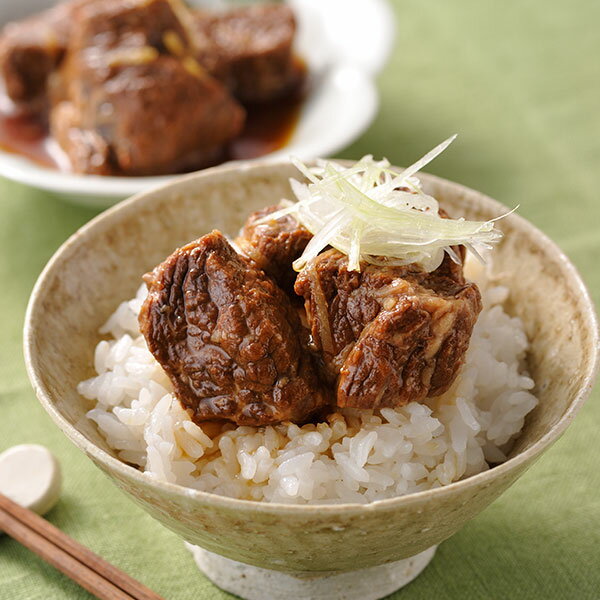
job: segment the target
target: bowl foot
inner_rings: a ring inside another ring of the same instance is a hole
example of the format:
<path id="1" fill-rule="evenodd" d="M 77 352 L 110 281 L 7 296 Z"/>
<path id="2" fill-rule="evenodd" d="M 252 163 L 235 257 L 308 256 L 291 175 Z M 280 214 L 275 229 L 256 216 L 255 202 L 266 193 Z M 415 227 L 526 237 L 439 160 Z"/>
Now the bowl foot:
<path id="1" fill-rule="evenodd" d="M 186 542 L 186 547 L 190 550 L 198 567 L 216 586 L 245 600 L 287 600 L 292 597 L 296 600 L 329 600 L 333 598 L 340 600 L 379 600 L 406 585 L 418 576 L 431 561 L 438 546 L 434 546 L 414 556 L 387 564 L 343 573 L 318 575 L 306 572 L 291 574 L 253 566 L 241 563 L 221 556 Z"/>

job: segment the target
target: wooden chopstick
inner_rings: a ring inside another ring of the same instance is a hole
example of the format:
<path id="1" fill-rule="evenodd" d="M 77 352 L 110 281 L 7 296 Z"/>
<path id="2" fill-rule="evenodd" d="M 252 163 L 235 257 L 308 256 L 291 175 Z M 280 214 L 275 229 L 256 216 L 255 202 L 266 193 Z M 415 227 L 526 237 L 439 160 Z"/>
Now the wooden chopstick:
<path id="1" fill-rule="evenodd" d="M 45 538 L 15 519 L 4 510 L 0 508 L 0 528 L 46 561 L 72 579 L 89 592 L 102 600 L 131 600 L 135 597 L 125 592 L 85 565 L 64 551 L 54 545 Z"/>
<path id="2" fill-rule="evenodd" d="M 65 574 L 91 593 L 102 600 L 164 600 L 159 595 L 100 557 L 65 534 L 37 514 L 20 506 L 0 493 L 0 529 L 31 550 L 47 562 Z"/>

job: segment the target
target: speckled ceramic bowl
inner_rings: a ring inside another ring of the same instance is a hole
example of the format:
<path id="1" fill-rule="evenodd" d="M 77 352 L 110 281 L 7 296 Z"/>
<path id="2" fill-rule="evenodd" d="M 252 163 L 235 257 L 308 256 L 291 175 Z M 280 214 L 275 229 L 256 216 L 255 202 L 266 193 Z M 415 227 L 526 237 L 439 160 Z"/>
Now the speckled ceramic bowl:
<path id="1" fill-rule="evenodd" d="M 494 269 L 498 281 L 512 289 L 510 311 L 522 318 L 532 345 L 529 362 L 540 403 L 528 419 L 507 463 L 449 486 L 369 504 L 302 506 L 242 501 L 149 480 L 141 472 L 117 460 L 90 420 L 83 418 L 90 404 L 76 393 L 77 382 L 93 375 L 93 353 L 99 328 L 120 301 L 134 296 L 142 275 L 180 245 L 216 227 L 234 235 L 249 212 L 291 195 L 287 178 L 299 175 L 291 165 L 256 164 L 210 169 L 137 196 L 103 213 L 71 237 L 56 253 L 36 283 L 28 309 L 24 337 L 27 368 L 38 398 L 60 428 L 93 462 L 155 518 L 190 542 L 234 560 L 278 571 L 337 572 L 369 567 L 412 556 L 446 539 L 503 493 L 565 430 L 588 395 L 597 368 L 598 330 L 593 304 L 575 268 L 552 241 L 516 214 L 499 222 L 506 235 L 495 252 Z M 450 182 L 423 174 L 423 185 L 454 215 L 487 220 L 504 212 L 506 208 L 486 196 Z"/>

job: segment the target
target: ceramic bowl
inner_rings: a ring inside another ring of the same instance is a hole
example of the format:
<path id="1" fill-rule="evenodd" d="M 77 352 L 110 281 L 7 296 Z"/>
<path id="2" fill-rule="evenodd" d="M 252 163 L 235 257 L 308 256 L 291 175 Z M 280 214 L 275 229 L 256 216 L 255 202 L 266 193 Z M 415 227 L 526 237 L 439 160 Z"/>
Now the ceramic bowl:
<path id="1" fill-rule="evenodd" d="M 76 392 L 77 383 L 93 375 L 93 350 L 99 339 L 98 330 L 121 300 L 133 297 L 143 274 L 177 247 L 215 228 L 234 235 L 249 212 L 291 196 L 288 179 L 299 174 L 291 164 L 255 164 L 218 167 L 185 177 L 166 186 L 139 195 L 103 213 L 72 236 L 56 253 L 41 275 L 32 294 L 26 318 L 24 338 L 27 369 L 39 400 L 67 437 L 121 488 L 150 514 L 187 541 L 234 560 L 278 571 L 335 572 L 370 567 L 412 556 L 448 538 L 505 491 L 564 432 L 589 393 L 597 367 L 598 329 L 592 301 L 574 266 L 551 240 L 518 215 L 511 215 L 498 223 L 506 235 L 494 253 L 493 275 L 511 290 L 510 312 L 522 318 L 531 343 L 529 366 L 540 402 L 529 418 L 506 463 L 448 486 L 364 505 L 286 505 L 237 500 L 148 479 L 143 473 L 117 459 L 91 421 L 83 417 L 91 405 Z M 478 192 L 429 175 L 421 175 L 425 187 L 451 214 L 487 220 L 506 212 L 505 207 Z"/>
<path id="2" fill-rule="evenodd" d="M 309 69 L 310 91 L 303 105 L 300 117 L 291 138 L 284 148 L 265 156 L 274 160 L 288 159 L 291 155 L 304 159 L 330 155 L 348 145 L 365 131 L 377 112 L 378 96 L 374 81 L 376 74 L 384 65 L 391 50 L 394 38 L 394 17 L 386 0 L 290 0 L 298 20 L 297 51 L 306 61 Z M 22 156 L 0 149 L 0 175 L 25 184 L 45 190 L 74 202 L 100 207 L 109 206 L 131 195 L 170 181 L 177 176 L 139 177 L 116 177 L 73 174 L 44 167 Z M 0 29 L 7 23 L 41 11 L 56 3 L 56 0 L 19 0 L 19 2 L 0 1 Z M 188 0 L 189 5 L 227 5 L 223 0 Z M 0 109 L 10 110 L 10 102 L 0 94 Z M 376 36 L 367 32 L 377 32 Z"/>

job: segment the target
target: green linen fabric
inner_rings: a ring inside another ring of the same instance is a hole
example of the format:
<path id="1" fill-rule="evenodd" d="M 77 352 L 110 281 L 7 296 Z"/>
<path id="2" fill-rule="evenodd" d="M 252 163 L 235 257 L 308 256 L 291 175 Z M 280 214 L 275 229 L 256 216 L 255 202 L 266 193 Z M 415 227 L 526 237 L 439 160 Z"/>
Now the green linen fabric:
<path id="1" fill-rule="evenodd" d="M 406 165 L 456 131 L 459 140 L 427 170 L 484 192 L 510 206 L 520 204 L 519 212 L 556 240 L 580 269 L 596 302 L 600 301 L 600 33 L 600 3 L 595 0 L 495 0 L 394 0 L 399 35 L 390 61 L 378 80 L 382 107 L 371 129 L 340 156 L 355 159 L 367 153 L 387 157 L 395 164 Z M 47 516 L 56 526 L 171 600 L 212 600 L 231 597 L 214 586 L 197 570 L 179 538 L 158 524 L 117 490 L 56 428 L 39 405 L 28 383 L 21 352 L 21 329 L 28 296 L 38 274 L 57 247 L 96 211 L 71 205 L 43 193 L 1 179 L 0 186 L 0 450 L 14 444 L 30 442 L 46 444 L 60 459 L 64 473 L 64 492 L 58 505 Z M 600 457 L 598 446 L 600 423 L 600 388 L 596 390 L 564 437 L 509 491 L 440 548 L 434 561 L 416 581 L 391 597 L 401 599 L 507 598 L 600 599 Z M 91 596 L 8 537 L 0 535 L 0 600 L 84 599 Z M 377 36 L 377 31 L 365 31 L 364 36 Z"/>

